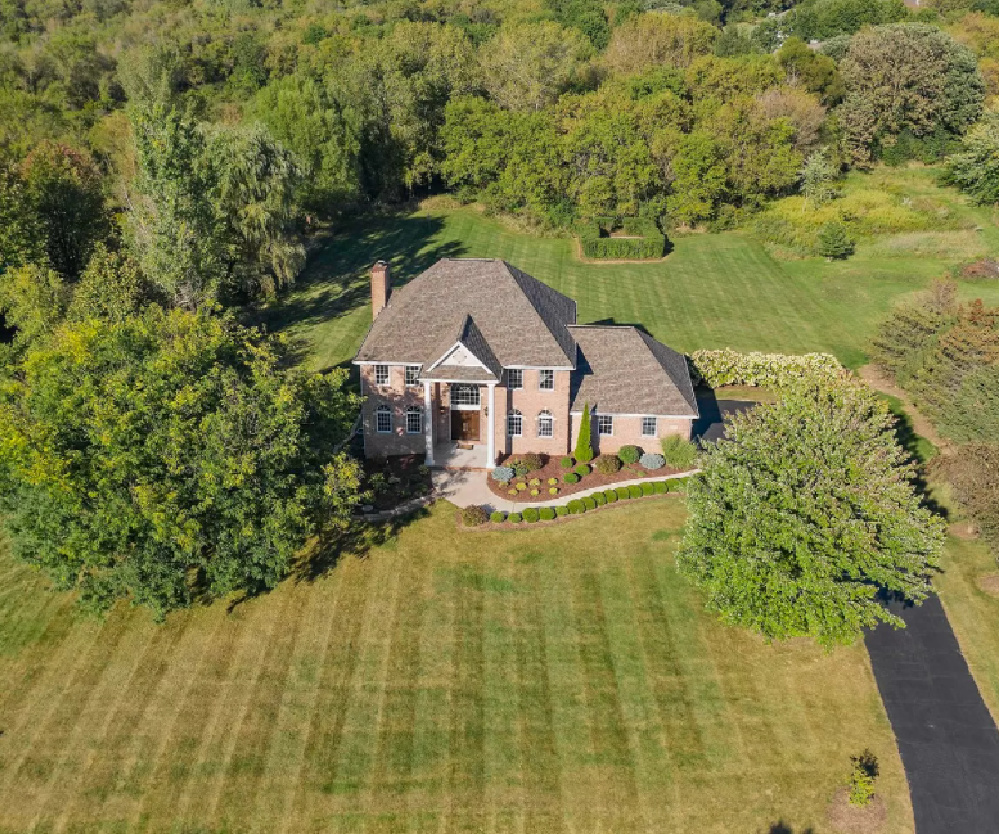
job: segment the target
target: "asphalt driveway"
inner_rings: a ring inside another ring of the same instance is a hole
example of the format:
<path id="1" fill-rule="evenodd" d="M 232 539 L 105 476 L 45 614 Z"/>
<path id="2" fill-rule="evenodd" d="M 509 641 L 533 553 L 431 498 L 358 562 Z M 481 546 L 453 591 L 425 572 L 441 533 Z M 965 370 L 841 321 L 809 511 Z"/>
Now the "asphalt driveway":
<path id="1" fill-rule="evenodd" d="M 866 634 L 865 640 L 877 682 L 897 743 L 909 784 L 917 834 L 996 834 L 1000 830 L 998 748 L 998 731 L 970 673 L 939 599 L 932 595 L 920 608 L 893 602 L 889 608 L 904 619 L 907 628 L 896 630 L 884 625 Z"/>

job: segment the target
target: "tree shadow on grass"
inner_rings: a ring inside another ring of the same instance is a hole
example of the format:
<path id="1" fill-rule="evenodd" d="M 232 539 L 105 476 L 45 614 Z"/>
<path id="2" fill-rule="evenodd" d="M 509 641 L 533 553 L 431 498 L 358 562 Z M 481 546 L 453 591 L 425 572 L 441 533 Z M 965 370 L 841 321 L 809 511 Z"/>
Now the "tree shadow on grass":
<path id="1" fill-rule="evenodd" d="M 312 583 L 334 569 L 343 557 L 365 558 L 373 548 L 391 545 L 402 529 L 417 520 L 425 517 L 430 513 L 426 507 L 421 507 L 405 515 L 382 521 L 368 521 L 358 518 L 352 519 L 348 529 L 320 536 L 293 568 L 292 575 L 293 581 Z"/>
<path id="2" fill-rule="evenodd" d="M 336 230 L 317 238 L 304 270 L 294 286 L 285 291 L 276 299 L 247 311 L 248 322 L 260 326 L 272 333 L 281 333 L 293 327 L 318 324 L 342 317 L 367 304 L 370 296 L 370 268 L 378 259 L 390 262 L 393 287 L 398 288 L 444 257 L 460 257 L 466 250 L 460 242 L 448 241 L 432 245 L 433 239 L 443 230 L 444 222 L 440 217 L 396 213 L 391 215 L 358 217 L 337 226 Z M 292 338 L 291 361 L 302 361 L 308 348 L 303 340 Z"/>
<path id="3" fill-rule="evenodd" d="M 779 821 L 771 824 L 767 830 L 767 834 L 814 834 L 814 829 L 810 827 L 802 829 L 798 832 L 789 825 L 779 820 Z"/>

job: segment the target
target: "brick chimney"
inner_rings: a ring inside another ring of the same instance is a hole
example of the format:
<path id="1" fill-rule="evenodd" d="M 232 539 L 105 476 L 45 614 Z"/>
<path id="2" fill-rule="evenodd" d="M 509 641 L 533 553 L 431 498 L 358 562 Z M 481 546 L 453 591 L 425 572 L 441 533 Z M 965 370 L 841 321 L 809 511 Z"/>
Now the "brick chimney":
<path id="1" fill-rule="evenodd" d="M 380 260 L 373 265 L 371 277 L 371 292 L 373 321 L 388 302 L 391 292 L 391 282 L 388 262 Z"/>

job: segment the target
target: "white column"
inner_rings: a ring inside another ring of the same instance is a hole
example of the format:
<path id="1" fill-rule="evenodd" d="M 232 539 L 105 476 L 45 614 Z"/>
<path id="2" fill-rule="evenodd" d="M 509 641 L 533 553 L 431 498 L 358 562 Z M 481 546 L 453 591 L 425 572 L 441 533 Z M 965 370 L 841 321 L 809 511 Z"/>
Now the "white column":
<path id="1" fill-rule="evenodd" d="M 487 467 L 492 468 L 495 464 L 495 454 L 494 450 L 495 442 L 495 383 L 488 383 L 488 424 L 487 449 L 486 453 L 487 457 Z"/>
<path id="2" fill-rule="evenodd" d="M 434 459 L 433 450 L 434 446 L 433 431 L 434 415 L 432 406 L 431 383 L 426 381 L 423 382 L 424 392 L 424 425 L 426 452 L 425 463 L 429 466 L 434 464 Z"/>

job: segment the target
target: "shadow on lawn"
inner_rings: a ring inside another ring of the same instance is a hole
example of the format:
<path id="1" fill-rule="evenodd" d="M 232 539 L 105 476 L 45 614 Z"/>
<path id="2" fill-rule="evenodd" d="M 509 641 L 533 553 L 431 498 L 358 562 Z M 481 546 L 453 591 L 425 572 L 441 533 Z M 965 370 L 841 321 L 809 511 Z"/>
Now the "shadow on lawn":
<path id="1" fill-rule="evenodd" d="M 814 829 L 810 827 L 797 832 L 790 826 L 779 820 L 780 821 L 771 824 L 766 834 L 814 834 Z"/>
<path id="2" fill-rule="evenodd" d="M 247 312 L 250 323 L 262 326 L 269 332 L 279 333 L 293 326 L 316 324 L 342 317 L 367 304 L 370 296 L 369 269 L 378 260 L 385 260 L 391 263 L 393 287 L 398 288 L 442 258 L 462 256 L 465 247 L 454 240 L 431 246 L 431 241 L 443 228 L 443 218 L 392 214 L 373 218 L 369 216 L 352 219 L 325 236 L 309 257 L 306 267 L 294 286 L 273 301 Z M 301 340 L 293 340 L 291 362 L 303 359 L 308 346 Z"/>

